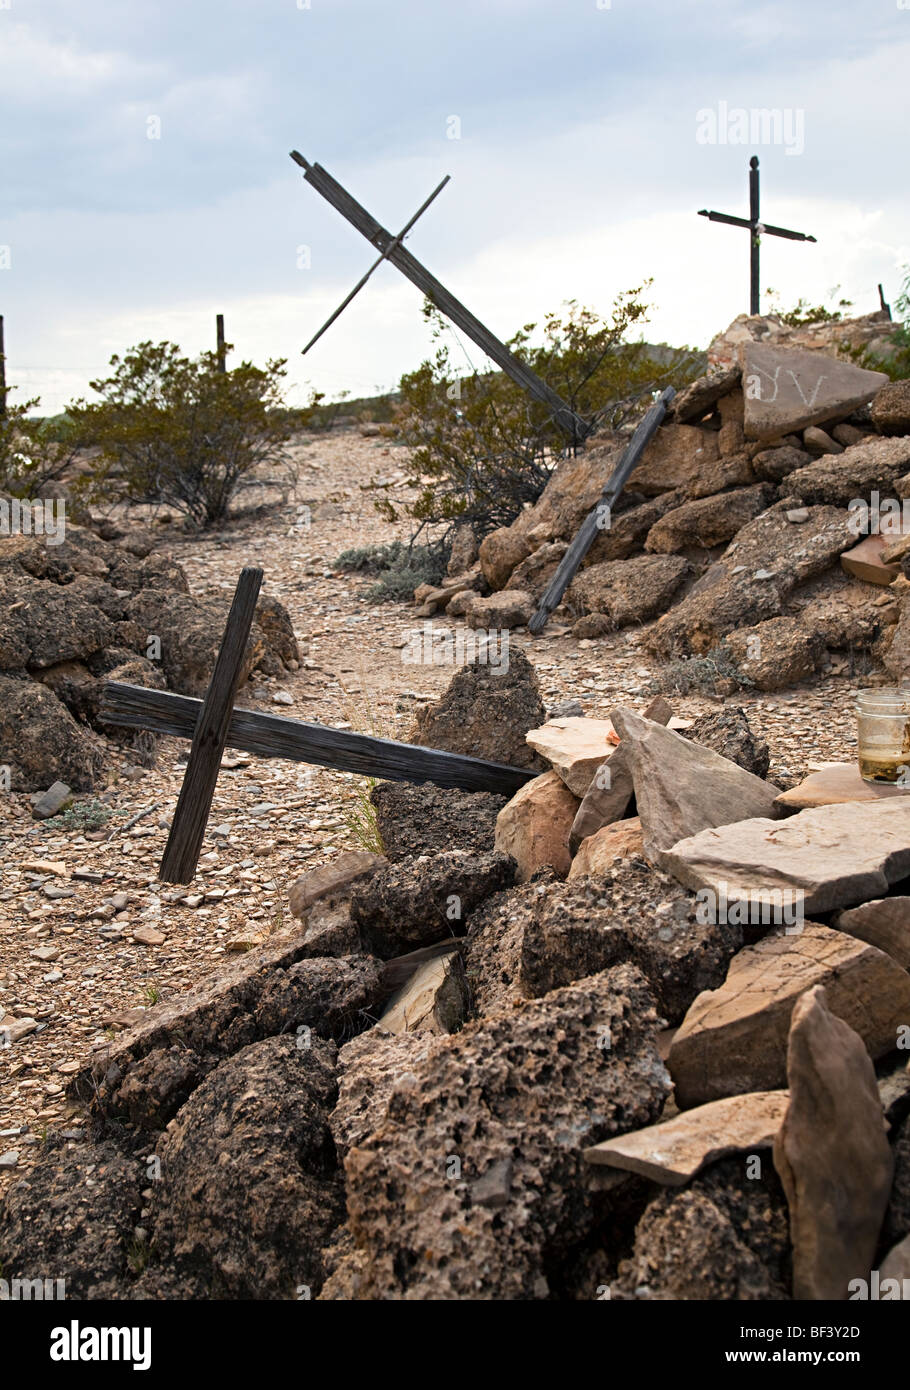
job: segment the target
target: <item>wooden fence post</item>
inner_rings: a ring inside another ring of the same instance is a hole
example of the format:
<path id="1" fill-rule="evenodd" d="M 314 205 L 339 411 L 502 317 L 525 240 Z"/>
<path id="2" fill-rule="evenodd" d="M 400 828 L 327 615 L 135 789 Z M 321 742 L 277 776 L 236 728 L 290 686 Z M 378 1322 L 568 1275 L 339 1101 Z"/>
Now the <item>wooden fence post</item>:
<path id="1" fill-rule="evenodd" d="M 216 331 L 218 366 L 218 370 L 223 373 L 226 372 L 226 358 L 224 324 L 224 315 L 220 313 L 216 315 Z"/>

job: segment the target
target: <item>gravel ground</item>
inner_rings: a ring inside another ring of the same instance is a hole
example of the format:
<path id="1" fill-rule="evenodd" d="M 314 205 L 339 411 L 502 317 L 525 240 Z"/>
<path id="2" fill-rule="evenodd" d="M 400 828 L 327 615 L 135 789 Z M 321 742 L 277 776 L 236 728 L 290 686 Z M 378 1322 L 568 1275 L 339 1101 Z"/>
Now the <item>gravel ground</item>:
<path id="1" fill-rule="evenodd" d="M 89 1050 L 125 1025 L 130 1013 L 192 986 L 231 951 L 289 926 L 288 887 L 299 874 L 358 842 L 348 822 L 364 783 L 354 776 L 226 753 L 196 880 L 179 890 L 157 882 L 156 873 L 185 766 L 186 743 L 164 738 L 153 770 L 132 766 L 129 755 L 111 747 L 109 787 L 79 801 L 104 822 L 68 828 L 32 820 L 27 796 L 6 797 L 0 809 L 0 1018 L 32 1018 L 38 1026 L 0 1053 L 0 1190 L 29 1166 L 47 1128 L 79 1126 L 64 1097 L 65 1084 Z M 169 547 L 185 568 L 192 593 L 232 592 L 241 566 L 255 562 L 265 570 L 265 588 L 289 609 L 304 657 L 300 670 L 282 681 L 255 679 L 240 695 L 242 705 L 406 740 L 416 706 L 442 692 L 454 668 L 402 664 L 402 647 L 419 623 L 408 604 L 369 605 L 361 595 L 364 579 L 331 568 L 341 549 L 407 534 L 379 517 L 372 503 L 379 494 L 405 501 L 398 446 L 348 432 L 305 441 L 298 449 L 299 483 L 288 503 L 200 541 L 175 534 Z M 793 781 L 817 762 L 855 756 L 854 690 L 869 679 L 832 674 L 809 685 L 771 695 L 738 694 L 735 698 L 772 750 L 771 778 Z M 620 700 L 641 708 L 660 664 L 644 652 L 639 631 L 579 643 L 554 619 L 542 638 L 509 634 L 534 660 L 546 703 L 577 697 L 588 715 L 604 715 Z M 687 718 L 717 708 L 717 699 L 673 696 L 674 711 Z M 310 526 L 297 528 L 298 507 L 310 507 Z M 433 626 L 457 627 L 442 615 Z"/>

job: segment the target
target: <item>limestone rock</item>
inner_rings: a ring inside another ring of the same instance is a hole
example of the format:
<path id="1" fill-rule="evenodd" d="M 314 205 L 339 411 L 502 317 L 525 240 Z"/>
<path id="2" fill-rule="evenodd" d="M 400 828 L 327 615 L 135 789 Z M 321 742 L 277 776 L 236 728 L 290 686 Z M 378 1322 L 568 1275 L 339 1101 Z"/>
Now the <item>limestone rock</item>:
<path id="1" fill-rule="evenodd" d="M 644 547 L 648 552 L 666 554 L 677 553 L 693 546 L 707 548 L 728 543 L 743 526 L 766 508 L 773 500 L 773 491 L 768 483 L 761 484 L 687 502 L 664 515 L 648 532 Z"/>
<path id="2" fill-rule="evenodd" d="M 610 561 L 589 566 L 578 574 L 569 589 L 568 602 L 583 613 L 606 614 L 615 629 L 647 621 L 666 608 L 689 571 L 689 564 L 683 557 L 672 555 L 641 555 L 622 561 Z"/>
<path id="3" fill-rule="evenodd" d="M 711 750 L 694 744 L 677 733 L 621 707 L 611 712 L 612 720 L 623 742 L 629 741 L 637 810 L 641 819 L 646 853 L 651 857 L 675 844 L 678 840 L 711 826 L 724 825 L 751 813 L 773 814 L 773 802 L 778 790 Z"/>
<path id="4" fill-rule="evenodd" d="M 454 526 L 450 556 L 447 569 L 447 577 L 452 578 L 462 575 L 474 565 L 478 558 L 478 543 L 473 529 L 470 523 L 463 522 Z"/>
<path id="5" fill-rule="evenodd" d="M 521 650 L 513 646 L 508 651 L 507 661 L 494 664 L 479 656 L 456 673 L 440 699 L 418 711 L 411 741 L 425 746 L 474 756 L 514 766 L 543 770 L 546 764 L 524 742 L 527 731 L 542 724 L 546 717 L 534 668 Z"/>
<path id="6" fill-rule="evenodd" d="M 725 984 L 696 998 L 671 1043 L 668 1061 L 680 1108 L 688 1108 L 730 1095 L 782 1087 L 786 1081 L 787 1040 L 795 1001 L 816 984 L 826 986 L 829 1008 L 859 1033 L 872 1058 L 882 1056 L 895 1047 L 898 1026 L 910 1017 L 910 976 L 877 948 L 816 923 L 808 922 L 792 935 L 777 932 L 740 951 L 732 960 Z"/>
<path id="7" fill-rule="evenodd" d="M 599 532 L 583 563 L 584 567 L 608 561 L 626 559 L 642 549 L 646 537 L 653 526 L 669 511 L 680 504 L 685 495 L 680 491 L 671 491 L 638 503 L 623 511 L 611 513 L 608 525 Z"/>
<path id="8" fill-rule="evenodd" d="M 677 422 L 682 423 L 700 420 L 723 397 L 736 390 L 741 380 L 741 371 L 738 364 L 726 369 L 712 371 L 699 378 L 677 394 L 670 406 L 670 413 Z"/>
<path id="9" fill-rule="evenodd" d="M 796 684 L 810 677 L 821 663 L 825 650 L 822 636 L 809 628 L 796 618 L 785 616 L 768 619 L 753 626 L 741 628 L 729 634 L 725 640 L 733 661 L 740 672 L 760 690 L 767 691 L 782 689 Z"/>
<path id="10" fill-rule="evenodd" d="M 846 1299 L 850 1281 L 870 1272 L 892 1182 L 892 1161 L 874 1070 L 862 1038 L 828 1009 L 824 988 L 809 989 L 793 1008 L 787 1055 L 789 1105 L 774 1146 L 774 1161 L 787 1195 L 793 1250 L 793 1297 L 799 1300 Z"/>
<path id="11" fill-rule="evenodd" d="M 380 1030 L 393 1033 L 425 1031 L 445 1034 L 456 1032 L 463 1022 L 467 1011 L 468 998 L 463 966 L 458 952 L 453 952 L 424 963 L 418 967 L 411 978 L 389 1001 L 376 1026 Z"/>
<path id="12" fill-rule="evenodd" d="M 491 589 L 497 590 L 504 586 L 515 567 L 532 552 L 533 544 L 524 533 L 513 526 L 500 528 L 488 534 L 481 543 L 479 550 L 479 558 L 482 572 Z"/>
<path id="13" fill-rule="evenodd" d="M 506 586 L 506 590 L 522 590 L 530 594 L 532 601 L 536 604 L 551 581 L 568 547 L 566 542 L 559 541 L 542 544 L 515 567 Z"/>
<path id="14" fill-rule="evenodd" d="M 758 452 L 752 459 L 752 467 L 759 478 L 772 482 L 780 482 L 799 468 L 811 463 L 812 457 L 809 453 L 792 445 L 780 445 Z"/>
<path id="15" fill-rule="evenodd" d="M 745 433 L 748 439 L 762 440 L 776 437 L 833 419 L 844 418 L 872 399 L 887 379 L 884 373 L 867 371 L 850 363 L 803 350 L 749 341 L 742 350 L 743 391 L 745 406 Z"/>
<path id="16" fill-rule="evenodd" d="M 567 787 L 558 773 L 551 771 L 528 782 L 506 805 L 497 818 L 494 845 L 499 854 L 510 855 L 517 865 L 517 882 L 524 882 L 541 866 L 550 865 L 563 876 L 570 868 L 568 837 L 580 801 Z"/>
<path id="17" fill-rule="evenodd" d="M 776 823 L 764 818 L 751 818 L 703 831 L 677 843 L 662 855 L 662 866 L 693 890 L 709 889 L 729 902 L 773 906 L 783 892 L 808 914 L 826 912 L 884 895 L 891 884 L 910 874 L 910 797 L 899 796 L 868 802 L 839 803 L 805 810 Z"/>
<path id="18" fill-rule="evenodd" d="M 810 426 L 803 431 L 803 440 L 806 448 L 813 455 L 831 454 L 836 455 L 841 454 L 845 448 L 823 430 L 815 426 Z"/>
<path id="19" fill-rule="evenodd" d="M 502 630 L 526 625 L 533 614 L 536 604 L 529 590 L 506 588 L 485 597 L 475 597 L 465 612 L 466 624 L 473 629 Z"/>
<path id="20" fill-rule="evenodd" d="M 553 718 L 538 729 L 530 730 L 526 736 L 528 744 L 550 764 L 573 794 L 580 798 L 585 795 L 597 770 L 614 751 L 619 742 L 610 720 L 582 717 Z"/>
<path id="21" fill-rule="evenodd" d="M 368 876 L 387 862 L 384 856 L 367 851 L 345 851 L 328 864 L 306 872 L 293 883 L 289 891 L 290 906 L 293 917 L 303 918 L 314 904 L 319 900 L 333 901 L 349 897 L 353 885 L 359 880 Z"/>
<path id="22" fill-rule="evenodd" d="M 894 496 L 894 483 L 910 468 L 910 437 L 873 439 L 850 447 L 837 457 L 826 455 L 790 474 L 786 480 L 787 492 L 807 503 L 845 506 L 857 499 L 869 500 L 873 491 L 878 491 L 882 497 Z"/>
<path id="23" fill-rule="evenodd" d="M 786 499 L 767 509 L 741 529 L 722 556 L 696 582 L 688 594 L 657 622 L 646 642 L 650 649 L 663 656 L 703 654 L 714 648 L 727 633 L 746 622 L 753 623 L 779 616 L 789 595 L 801 583 L 824 572 L 843 550 L 856 543 L 849 512 L 831 507 L 810 507 L 808 520 L 799 527 L 799 548 L 794 548 L 794 528 L 785 515 L 793 504 Z"/>
<path id="24" fill-rule="evenodd" d="M 672 423 L 663 423 L 646 448 L 642 457 L 630 476 L 628 483 L 630 488 L 647 496 L 658 494 L 691 483 L 705 466 L 717 458 L 719 452 L 716 434 L 693 425 Z"/>
<path id="25" fill-rule="evenodd" d="M 879 433 L 886 435 L 910 435 L 910 382 L 905 379 L 888 382 L 883 385 L 871 402 L 870 411 L 872 421 Z"/>
<path id="26" fill-rule="evenodd" d="M 784 1089 L 733 1096 L 685 1111 L 664 1122 L 608 1140 L 586 1151 L 585 1158 L 590 1163 L 641 1174 L 665 1186 L 683 1186 L 704 1167 L 735 1154 L 752 1152 L 771 1147 L 787 1108 L 788 1094 Z"/>
<path id="27" fill-rule="evenodd" d="M 357 1246 L 365 1253 L 363 1298 L 414 1301 L 437 1299 L 546 1299 L 550 1292 L 545 1269 L 588 1235 L 597 1219 L 582 1177 L 582 1149 L 628 1125 L 650 1123 L 662 1105 L 669 1085 L 654 1042 L 654 1007 L 640 975 L 629 966 L 621 966 L 525 1004 L 505 1015 L 480 1021 L 436 1045 L 425 1061 L 414 1064 L 412 1081 L 393 1092 L 383 1124 L 367 1141 L 349 1150 L 345 1160 L 350 1228 Z"/>
<path id="28" fill-rule="evenodd" d="M 642 855 L 644 851 L 641 822 L 639 817 L 631 817 L 605 826 L 592 835 L 583 839 L 572 861 L 568 877 L 572 879 L 583 876 L 601 875 L 608 871 L 615 859 L 636 855 Z"/>

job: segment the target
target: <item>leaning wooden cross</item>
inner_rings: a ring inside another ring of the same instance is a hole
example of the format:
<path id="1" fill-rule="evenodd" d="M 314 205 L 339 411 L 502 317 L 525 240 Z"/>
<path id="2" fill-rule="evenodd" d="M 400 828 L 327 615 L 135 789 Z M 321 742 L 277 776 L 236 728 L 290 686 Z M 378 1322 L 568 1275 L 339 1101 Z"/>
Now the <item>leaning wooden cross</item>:
<path id="1" fill-rule="evenodd" d="M 259 756 L 298 761 L 379 778 L 514 795 L 536 772 L 425 747 L 368 736 L 275 715 L 233 708 L 263 571 L 246 568 L 241 573 L 208 691 L 202 700 L 118 682 L 106 682 L 99 716 L 106 723 L 192 739 L 189 759 L 159 873 L 162 882 L 189 883 L 195 875 L 224 748 L 230 746 Z"/>

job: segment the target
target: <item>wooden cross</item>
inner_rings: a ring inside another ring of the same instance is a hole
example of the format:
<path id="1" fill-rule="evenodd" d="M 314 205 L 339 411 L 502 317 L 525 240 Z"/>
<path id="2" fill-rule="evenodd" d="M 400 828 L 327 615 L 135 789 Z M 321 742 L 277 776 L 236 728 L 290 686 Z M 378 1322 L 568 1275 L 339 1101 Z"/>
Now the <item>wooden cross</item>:
<path id="1" fill-rule="evenodd" d="M 700 210 L 699 215 L 706 217 L 710 220 L 748 229 L 750 234 L 750 315 L 760 315 L 760 272 L 759 263 L 761 234 L 765 234 L 798 241 L 817 242 L 817 237 L 760 222 L 759 185 L 759 161 L 757 156 L 753 156 L 750 161 L 749 189 L 750 193 L 750 217 L 746 219 L 714 211 Z"/>
<path id="2" fill-rule="evenodd" d="M 263 573 L 260 569 L 244 568 L 239 580 L 210 683 L 204 701 L 115 681 L 104 684 L 100 720 L 121 727 L 142 729 L 192 740 L 188 763 L 159 872 L 162 882 L 186 884 L 195 876 L 222 757 L 227 745 L 260 756 L 308 763 L 367 776 L 504 794 L 510 797 L 537 774 L 530 770 L 273 715 L 233 708 Z"/>
<path id="3" fill-rule="evenodd" d="M 529 394 L 548 406 L 557 422 L 574 444 L 580 444 L 592 430 L 592 424 L 583 419 L 548 385 L 529 367 L 522 362 L 428 271 L 402 244 L 404 234 L 420 214 L 421 209 L 402 232 L 395 238 L 319 164 L 310 164 L 298 151 L 291 151 L 290 156 L 305 172 L 303 177 L 381 253 L 377 266 L 384 258 L 397 267 L 444 314 L 482 349 L 498 366 Z M 339 314 L 372 272 L 374 265 L 316 336 L 320 335 Z"/>

